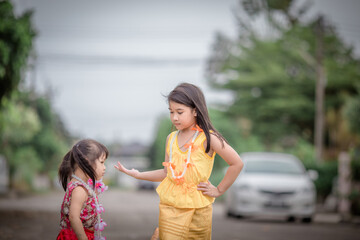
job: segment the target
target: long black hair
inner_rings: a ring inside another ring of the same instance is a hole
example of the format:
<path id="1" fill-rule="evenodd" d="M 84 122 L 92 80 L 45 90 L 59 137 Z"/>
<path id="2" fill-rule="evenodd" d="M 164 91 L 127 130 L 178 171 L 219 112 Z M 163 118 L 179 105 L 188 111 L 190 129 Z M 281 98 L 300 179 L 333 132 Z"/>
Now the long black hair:
<path id="1" fill-rule="evenodd" d="M 67 185 L 71 177 L 74 172 L 76 167 L 79 167 L 88 177 L 92 179 L 93 183 L 93 187 L 95 186 L 96 174 L 95 169 L 92 167 L 95 165 L 95 161 L 104 155 L 106 159 L 109 154 L 108 149 L 102 144 L 94 140 L 90 139 L 85 139 L 76 143 L 69 152 L 65 155 L 61 164 L 58 171 L 59 179 L 61 183 L 64 190 L 66 191 Z"/>
<path id="2" fill-rule="evenodd" d="M 167 97 L 168 102 L 172 101 L 181 104 L 185 105 L 196 110 L 197 115 L 196 118 L 196 124 L 204 131 L 207 140 L 207 144 L 205 152 L 208 153 L 210 150 L 210 131 L 211 129 L 213 134 L 221 140 L 223 146 L 224 148 L 224 142 L 226 142 L 225 138 L 214 128 L 209 117 L 208 111 L 204 95 L 200 88 L 192 84 L 188 83 L 181 83 L 173 90 L 170 93 Z"/>

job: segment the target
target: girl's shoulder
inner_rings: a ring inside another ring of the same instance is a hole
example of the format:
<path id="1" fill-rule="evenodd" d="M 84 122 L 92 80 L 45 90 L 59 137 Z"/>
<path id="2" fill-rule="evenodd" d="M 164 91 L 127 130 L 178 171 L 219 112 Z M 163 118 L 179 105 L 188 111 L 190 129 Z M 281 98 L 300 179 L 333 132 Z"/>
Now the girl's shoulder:
<path id="1" fill-rule="evenodd" d="M 220 146 L 224 146 L 226 143 L 226 141 L 220 138 L 215 132 L 216 131 L 210 130 L 210 145 L 212 149 L 217 148 Z M 202 132 L 202 138 L 204 145 L 207 144 L 207 137 L 206 137 L 204 132 Z"/>
<path id="2" fill-rule="evenodd" d="M 88 196 L 89 194 L 87 187 L 82 183 L 78 181 L 70 181 L 68 184 L 67 189 L 70 195 L 74 190 L 75 188 L 80 189 L 76 191 L 79 191 L 81 189 L 83 189 L 84 193 L 85 191 Z M 81 188 L 78 188 L 79 187 Z"/>
<path id="3" fill-rule="evenodd" d="M 72 198 L 73 199 L 74 199 L 80 202 L 84 202 L 90 197 L 91 197 L 88 193 L 87 189 L 80 185 L 77 185 L 80 187 L 75 187 L 72 192 L 71 194 Z"/>
<path id="4" fill-rule="evenodd" d="M 201 139 L 201 141 L 205 141 L 206 144 L 207 138 L 207 137 L 204 131 L 200 131 L 202 132 L 199 132 L 197 139 Z M 213 141 L 213 137 L 216 136 L 213 130 L 210 130 L 209 133 L 211 141 Z"/>
<path id="5" fill-rule="evenodd" d="M 172 132 L 168 134 L 168 138 L 173 136 L 179 131 L 176 130 L 174 131 L 172 131 Z"/>
<path id="6" fill-rule="evenodd" d="M 174 137 L 177 131 L 174 131 L 169 134 L 168 135 L 166 139 L 166 152 L 169 153 L 169 149 L 171 141 Z"/>
<path id="7" fill-rule="evenodd" d="M 171 131 L 173 132 L 169 133 L 166 139 L 167 144 L 168 143 L 172 140 L 170 139 L 173 139 L 175 135 L 177 132 L 178 131 Z"/>

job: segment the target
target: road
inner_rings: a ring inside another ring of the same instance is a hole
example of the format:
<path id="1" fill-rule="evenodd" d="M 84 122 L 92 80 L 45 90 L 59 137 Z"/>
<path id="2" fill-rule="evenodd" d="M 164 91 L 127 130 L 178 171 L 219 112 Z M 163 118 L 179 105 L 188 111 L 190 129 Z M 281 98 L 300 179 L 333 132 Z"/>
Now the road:
<path id="1" fill-rule="evenodd" d="M 289 223 L 281 219 L 260 218 L 254 219 L 238 219 L 225 217 L 222 203 L 218 202 L 214 203 L 213 224 L 213 239 L 218 240 L 226 239 L 257 240 L 267 239 L 282 240 L 313 240 L 317 239 L 336 240 L 360 240 L 360 224 L 338 223 L 336 216 L 327 215 L 329 216 L 319 215 L 315 216 L 314 222 L 310 224 L 304 224 L 300 222 Z M 14 239 L 18 240 L 45 239 L 55 239 L 59 229 L 58 225 L 59 221 L 59 211 L 63 196 L 63 192 L 53 192 L 49 193 L 14 199 L 0 198 L 0 239 Z M 105 212 L 102 217 L 108 224 L 103 234 L 110 240 L 114 239 L 133 240 L 149 239 L 158 221 L 158 205 L 159 201 L 158 197 L 154 191 L 126 191 L 118 189 L 112 189 L 104 193 L 100 198 L 100 202 L 104 204 Z"/>

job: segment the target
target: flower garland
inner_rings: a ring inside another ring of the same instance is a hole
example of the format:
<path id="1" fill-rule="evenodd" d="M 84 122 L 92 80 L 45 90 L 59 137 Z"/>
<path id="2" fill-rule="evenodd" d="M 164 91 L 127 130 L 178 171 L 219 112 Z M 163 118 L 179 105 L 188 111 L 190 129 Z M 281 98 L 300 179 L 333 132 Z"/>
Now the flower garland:
<path id="1" fill-rule="evenodd" d="M 96 181 L 95 186 L 95 190 L 89 186 L 92 186 L 93 181 L 90 179 L 88 180 L 88 184 L 87 184 L 80 178 L 73 174 L 72 177 L 79 181 L 80 182 L 85 186 L 89 193 L 95 200 L 95 207 L 93 203 L 92 206 L 96 208 L 97 214 L 97 222 L 94 227 L 95 230 L 94 235 L 94 240 L 106 240 L 106 237 L 101 236 L 101 231 L 103 231 L 105 226 L 107 226 L 107 225 L 101 218 L 100 213 L 105 211 L 101 204 L 99 204 L 98 200 L 97 195 L 105 191 L 108 187 L 100 180 L 101 181 Z"/>
<path id="2" fill-rule="evenodd" d="M 184 145 L 184 146 L 188 147 L 188 153 L 183 172 L 177 173 L 176 175 L 175 170 L 175 165 L 176 164 L 172 163 L 172 150 L 174 141 L 177 137 L 177 136 L 180 131 L 180 130 L 177 131 L 171 141 L 170 146 L 169 162 L 165 162 L 164 161 L 163 166 L 167 166 L 170 170 L 173 178 L 177 184 L 182 184 L 184 181 L 184 176 L 188 167 L 193 165 L 190 161 L 190 157 L 192 148 L 194 148 L 194 142 L 199 133 L 199 132 L 203 131 L 200 127 L 196 125 L 197 126 L 191 129 L 196 131 L 191 141 L 192 142 Z"/>
<path id="3" fill-rule="evenodd" d="M 107 190 L 108 190 L 108 186 L 107 186 L 102 182 L 102 178 L 101 180 L 96 180 L 95 183 L 95 191 L 98 195 L 102 193 Z M 91 178 L 89 178 L 88 183 L 89 186 L 93 186 L 93 182 Z"/>

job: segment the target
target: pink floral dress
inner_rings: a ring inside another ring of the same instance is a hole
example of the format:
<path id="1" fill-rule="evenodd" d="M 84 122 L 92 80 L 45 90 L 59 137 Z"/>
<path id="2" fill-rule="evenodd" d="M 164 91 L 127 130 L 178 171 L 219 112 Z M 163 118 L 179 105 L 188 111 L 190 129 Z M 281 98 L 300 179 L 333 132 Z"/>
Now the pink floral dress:
<path id="1" fill-rule="evenodd" d="M 80 186 L 84 188 L 86 191 L 86 187 L 81 182 L 77 181 L 71 181 L 73 182 L 69 182 L 67 188 L 61 208 L 61 216 L 60 227 L 63 229 L 71 229 L 71 227 L 69 217 L 69 212 L 71 200 L 72 192 L 76 187 Z M 81 210 L 80 214 L 80 218 L 85 229 L 92 230 L 93 230 L 95 225 L 97 221 L 97 213 L 95 205 L 95 199 L 92 195 L 88 195 L 88 199 L 87 200 L 84 204 Z"/>

